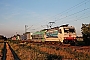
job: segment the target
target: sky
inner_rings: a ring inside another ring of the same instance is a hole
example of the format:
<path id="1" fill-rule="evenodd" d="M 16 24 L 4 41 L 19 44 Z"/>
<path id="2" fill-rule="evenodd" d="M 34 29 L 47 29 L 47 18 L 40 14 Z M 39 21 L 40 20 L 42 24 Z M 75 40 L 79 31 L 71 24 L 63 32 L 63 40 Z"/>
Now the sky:
<path id="1" fill-rule="evenodd" d="M 16 32 L 19 34 L 23 34 L 25 31 L 25 25 L 29 26 L 26 28 L 28 28 L 27 31 L 33 32 L 38 31 L 42 29 L 48 28 L 47 27 L 48 24 L 49 26 L 49 22 L 55 22 L 52 26 L 52 27 L 59 26 L 63 24 L 68 24 L 74 26 L 76 30 L 77 35 L 80 35 L 81 33 L 81 29 L 82 23 L 88 24 L 89 22 L 90 24 L 90 0 L 0 0 L 0 35 L 3 35 L 7 37 L 10 37 L 16 34 Z"/>

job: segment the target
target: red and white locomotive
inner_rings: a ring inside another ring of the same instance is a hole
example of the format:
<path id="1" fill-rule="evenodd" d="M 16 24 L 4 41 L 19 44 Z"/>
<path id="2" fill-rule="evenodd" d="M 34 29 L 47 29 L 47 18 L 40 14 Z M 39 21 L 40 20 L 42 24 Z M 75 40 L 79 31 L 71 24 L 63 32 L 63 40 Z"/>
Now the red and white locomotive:
<path id="1" fill-rule="evenodd" d="M 46 42 L 60 42 L 69 44 L 70 42 L 70 44 L 73 43 L 73 45 L 76 41 L 76 31 L 74 27 L 72 26 L 68 26 L 68 23 L 67 25 L 63 25 L 58 27 L 50 28 L 52 29 L 47 29 L 40 31 L 35 34 L 36 33 L 32 34 L 33 41 L 35 38 L 35 40 L 40 42 L 40 41 L 43 42 L 41 41 Z M 39 40 L 37 40 L 37 39 L 38 39 Z"/>

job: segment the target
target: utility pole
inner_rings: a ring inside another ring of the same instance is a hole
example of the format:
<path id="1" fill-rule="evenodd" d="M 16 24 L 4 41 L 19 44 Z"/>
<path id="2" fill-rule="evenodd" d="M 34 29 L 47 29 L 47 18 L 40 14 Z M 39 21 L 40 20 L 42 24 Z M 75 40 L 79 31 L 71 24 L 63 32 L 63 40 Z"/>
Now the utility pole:
<path id="1" fill-rule="evenodd" d="M 47 30 L 49 27 L 49 25 L 45 25 L 41 25 L 42 28 L 46 28 L 43 26 L 47 26 L 46 27 Z"/>
<path id="2" fill-rule="evenodd" d="M 25 34 L 27 31 L 27 27 L 29 26 L 25 25 Z"/>
<path id="3" fill-rule="evenodd" d="M 49 26 L 49 25 L 46 25 L 48 30 Z"/>
<path id="4" fill-rule="evenodd" d="M 27 26 L 29 25 L 25 25 L 25 33 L 26 33 L 28 29 L 32 27 L 33 25 L 29 27 Z"/>
<path id="5" fill-rule="evenodd" d="M 16 34 L 17 36 L 17 31 Z"/>

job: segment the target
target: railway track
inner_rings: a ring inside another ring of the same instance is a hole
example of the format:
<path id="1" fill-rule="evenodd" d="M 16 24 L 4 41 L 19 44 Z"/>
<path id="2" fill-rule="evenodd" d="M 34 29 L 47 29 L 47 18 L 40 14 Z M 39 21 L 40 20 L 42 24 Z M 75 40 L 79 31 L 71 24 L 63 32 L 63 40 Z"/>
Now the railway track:
<path id="1" fill-rule="evenodd" d="M 2 59 L 3 60 L 20 60 L 16 53 L 14 51 L 11 47 L 7 42 L 4 42 L 3 54 Z"/>

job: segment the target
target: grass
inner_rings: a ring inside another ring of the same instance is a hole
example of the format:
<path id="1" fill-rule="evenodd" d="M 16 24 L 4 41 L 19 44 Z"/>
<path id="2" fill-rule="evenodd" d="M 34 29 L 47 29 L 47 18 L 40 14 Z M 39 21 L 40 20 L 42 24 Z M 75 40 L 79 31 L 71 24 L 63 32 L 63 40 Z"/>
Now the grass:
<path id="1" fill-rule="evenodd" d="M 31 43 L 21 44 L 17 43 L 13 42 L 15 43 L 10 43 L 13 48 L 17 53 L 20 58 L 22 59 L 20 60 L 25 60 L 33 58 L 31 59 L 36 60 L 52 60 L 65 59 L 72 59 L 85 60 L 90 60 L 90 51 L 86 50 L 77 50 L 73 48 L 73 49 L 69 47 L 64 48 L 60 47 L 61 48 L 50 46 L 49 46 L 41 44 L 35 44 Z M 85 43 L 83 41 L 79 41 L 77 42 L 79 46 L 83 46 Z"/>
<path id="2" fill-rule="evenodd" d="M 0 43 L 0 54 L 2 57 L 2 50 L 4 46 L 4 43 Z"/>

